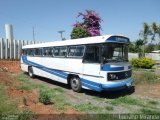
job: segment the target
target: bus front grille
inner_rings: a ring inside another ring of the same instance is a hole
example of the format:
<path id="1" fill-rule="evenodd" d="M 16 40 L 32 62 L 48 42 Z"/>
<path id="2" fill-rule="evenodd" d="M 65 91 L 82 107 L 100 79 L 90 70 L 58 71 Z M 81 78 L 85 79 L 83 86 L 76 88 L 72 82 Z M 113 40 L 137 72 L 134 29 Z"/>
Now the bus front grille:
<path id="1" fill-rule="evenodd" d="M 108 73 L 107 75 L 108 81 L 112 81 L 125 79 L 130 78 L 132 74 L 132 72 L 130 69 L 129 71 L 117 72 Z"/>

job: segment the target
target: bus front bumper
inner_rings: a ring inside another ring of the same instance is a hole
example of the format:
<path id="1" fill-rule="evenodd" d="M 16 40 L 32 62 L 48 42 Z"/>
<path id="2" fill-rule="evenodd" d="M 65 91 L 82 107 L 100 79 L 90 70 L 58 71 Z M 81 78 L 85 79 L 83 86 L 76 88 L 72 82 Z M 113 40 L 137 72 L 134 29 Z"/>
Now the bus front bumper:
<path id="1" fill-rule="evenodd" d="M 119 90 L 131 87 L 133 83 L 133 79 L 130 78 L 129 80 L 119 82 L 115 82 L 110 84 L 102 84 L 102 85 L 101 88 L 102 86 L 102 91 L 110 91 Z"/>

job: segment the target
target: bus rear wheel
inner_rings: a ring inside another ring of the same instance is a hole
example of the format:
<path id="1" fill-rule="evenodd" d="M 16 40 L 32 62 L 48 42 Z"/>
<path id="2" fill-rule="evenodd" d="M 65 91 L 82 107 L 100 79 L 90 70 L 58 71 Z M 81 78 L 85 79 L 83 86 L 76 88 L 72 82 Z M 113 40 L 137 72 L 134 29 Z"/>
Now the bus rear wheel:
<path id="1" fill-rule="evenodd" d="M 71 81 L 70 79 L 70 84 L 73 91 L 78 92 L 80 92 L 82 88 L 80 78 L 76 76 L 72 76 Z"/>
<path id="2" fill-rule="evenodd" d="M 29 76 L 32 78 L 34 77 L 33 69 L 34 68 L 30 67 L 28 69 Z"/>

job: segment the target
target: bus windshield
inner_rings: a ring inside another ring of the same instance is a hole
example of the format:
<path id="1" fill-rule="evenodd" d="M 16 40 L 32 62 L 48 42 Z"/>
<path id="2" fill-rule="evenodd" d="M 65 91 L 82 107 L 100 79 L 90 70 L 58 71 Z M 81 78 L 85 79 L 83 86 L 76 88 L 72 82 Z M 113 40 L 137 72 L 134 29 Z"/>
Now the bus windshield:
<path id="1" fill-rule="evenodd" d="M 103 63 L 112 62 L 121 62 L 128 61 L 128 44 L 118 43 L 106 43 L 108 44 L 104 44 L 103 47 L 102 58 L 103 56 Z"/>

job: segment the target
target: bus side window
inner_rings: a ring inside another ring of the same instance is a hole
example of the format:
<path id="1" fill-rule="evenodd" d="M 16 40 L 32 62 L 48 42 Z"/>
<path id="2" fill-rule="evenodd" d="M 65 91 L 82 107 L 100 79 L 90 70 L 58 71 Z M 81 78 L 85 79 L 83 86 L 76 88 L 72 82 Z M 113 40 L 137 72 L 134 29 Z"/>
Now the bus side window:
<path id="1" fill-rule="evenodd" d="M 67 47 L 60 47 L 60 56 L 65 57 L 67 54 Z"/>
<path id="2" fill-rule="evenodd" d="M 36 48 L 35 51 L 35 55 L 37 56 L 41 56 L 43 52 L 43 49 L 41 48 Z"/>
<path id="3" fill-rule="evenodd" d="M 67 47 L 54 47 L 54 56 L 57 57 L 65 57 L 67 54 Z"/>
<path id="4" fill-rule="evenodd" d="M 49 48 L 43 48 L 43 55 L 46 56 L 53 56 L 53 48 L 51 47 L 47 47 Z"/>
<path id="5" fill-rule="evenodd" d="M 69 46 L 68 53 L 68 57 L 82 57 L 84 53 L 84 46 L 71 46 L 70 48 Z"/>
<path id="6" fill-rule="evenodd" d="M 27 49 L 27 55 L 30 56 L 34 56 L 34 49 Z"/>
<path id="7" fill-rule="evenodd" d="M 76 49 L 76 47 L 74 46 L 70 47 L 69 48 L 68 53 L 68 57 L 74 57 Z"/>
<path id="8" fill-rule="evenodd" d="M 22 49 L 22 53 L 20 54 L 25 55 L 26 55 L 26 51 L 28 51 L 26 49 Z"/>
<path id="9" fill-rule="evenodd" d="M 77 46 L 77 48 L 75 54 L 76 57 L 82 57 L 84 53 L 84 46 Z"/>
<path id="10" fill-rule="evenodd" d="M 100 50 L 98 46 L 87 46 L 85 55 L 84 60 L 84 62 L 91 63 L 99 63 L 100 61 Z"/>
<path id="11" fill-rule="evenodd" d="M 54 56 L 59 56 L 60 48 L 61 47 L 54 47 L 54 53 L 53 51 Z"/>

